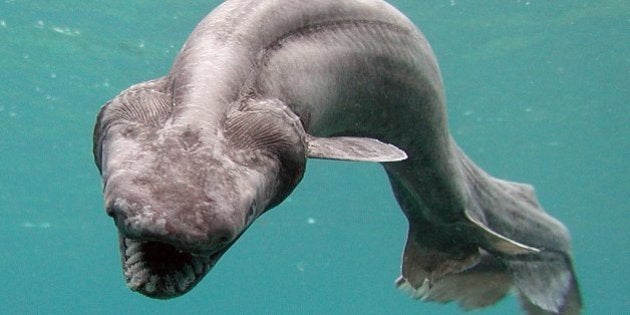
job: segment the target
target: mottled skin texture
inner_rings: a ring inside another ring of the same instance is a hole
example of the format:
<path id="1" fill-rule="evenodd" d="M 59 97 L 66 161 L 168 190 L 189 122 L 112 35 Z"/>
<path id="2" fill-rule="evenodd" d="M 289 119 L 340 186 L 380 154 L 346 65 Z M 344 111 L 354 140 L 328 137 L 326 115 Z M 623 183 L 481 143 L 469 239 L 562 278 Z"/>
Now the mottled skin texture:
<path id="1" fill-rule="evenodd" d="M 180 295 L 191 289 L 257 216 L 281 202 L 301 180 L 308 157 L 383 162 L 397 199 L 409 222 L 409 236 L 403 257 L 402 274 L 396 283 L 417 297 L 442 302 L 456 300 L 465 308 L 476 308 L 496 303 L 514 285 L 528 314 L 579 314 L 581 301 L 571 262 L 568 232 L 564 226 L 541 209 L 530 186 L 494 179 L 473 164 L 456 145 L 447 129 L 444 92 L 436 59 L 426 39 L 405 16 L 381 0 L 265 0 L 228 0 L 197 25 L 167 76 L 130 87 L 103 107 L 95 128 L 95 158 L 104 180 L 105 205 L 119 229 L 125 274 L 129 287 L 151 297 L 168 298 Z"/>

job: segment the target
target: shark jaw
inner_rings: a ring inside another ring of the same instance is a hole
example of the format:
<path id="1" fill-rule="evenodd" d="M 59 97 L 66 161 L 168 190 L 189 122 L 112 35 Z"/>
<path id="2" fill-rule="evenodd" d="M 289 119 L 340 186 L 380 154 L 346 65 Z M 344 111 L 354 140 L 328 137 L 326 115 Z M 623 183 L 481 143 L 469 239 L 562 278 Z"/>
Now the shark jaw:
<path id="1" fill-rule="evenodd" d="M 229 245 L 209 255 L 197 255 L 179 249 L 172 245 L 156 241 L 132 239 L 119 234 L 120 246 L 124 277 L 129 288 L 148 297 L 159 299 L 168 299 L 180 296 L 191 290 L 207 273 L 212 268 L 227 249 Z"/>

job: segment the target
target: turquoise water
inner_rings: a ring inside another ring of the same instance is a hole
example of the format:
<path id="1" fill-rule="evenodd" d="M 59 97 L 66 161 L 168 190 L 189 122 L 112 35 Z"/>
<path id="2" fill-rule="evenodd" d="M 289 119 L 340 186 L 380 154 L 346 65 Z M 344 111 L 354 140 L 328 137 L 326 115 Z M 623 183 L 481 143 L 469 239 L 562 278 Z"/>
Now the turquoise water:
<path id="1" fill-rule="evenodd" d="M 189 32 L 220 1 L 160 1 L 110 1 L 106 2 L 2 0 L 0 10 L 0 314 L 138 313 L 143 314 L 242 314 L 460 314 L 458 306 L 416 302 L 394 288 L 407 226 L 390 192 L 384 172 L 377 165 L 311 160 L 304 181 L 287 201 L 258 220 L 196 288 L 184 297 L 167 301 L 152 300 L 127 290 L 122 278 L 115 227 L 102 208 L 100 180 L 91 155 L 91 132 L 97 110 L 104 102 L 132 83 L 163 75 Z M 424 1 L 390 1 L 422 28 L 438 56 L 447 89 L 450 128 L 457 141 L 478 164 L 496 176 L 534 184 L 544 208 L 567 225 L 572 233 L 575 262 L 588 315 L 630 313 L 628 267 L 630 239 L 628 212 L 630 133 L 630 1 Z M 479 314 L 510 314 L 518 307 L 515 298 L 509 298 Z"/>

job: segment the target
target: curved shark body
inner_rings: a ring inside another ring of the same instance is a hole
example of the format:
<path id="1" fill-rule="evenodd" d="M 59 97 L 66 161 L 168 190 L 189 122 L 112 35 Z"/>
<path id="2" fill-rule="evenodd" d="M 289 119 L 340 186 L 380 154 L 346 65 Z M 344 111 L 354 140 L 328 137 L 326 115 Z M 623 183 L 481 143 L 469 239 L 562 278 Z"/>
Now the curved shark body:
<path id="1" fill-rule="evenodd" d="M 104 182 L 105 207 L 119 229 L 124 274 L 130 288 L 153 298 L 171 298 L 188 292 L 259 215 L 283 201 L 301 180 L 308 157 L 383 163 L 396 197 L 409 222 L 409 235 L 403 256 L 402 273 L 396 283 L 416 297 L 440 302 L 457 301 L 466 309 L 488 306 L 500 300 L 512 287 L 516 287 L 525 310 L 532 314 L 578 314 L 582 305 L 570 257 L 569 238 L 566 228 L 540 208 L 531 186 L 495 179 L 479 168 L 458 148 L 448 131 L 442 82 L 435 56 L 423 35 L 403 14 L 381 0 L 265 0 L 227 0 L 201 21 L 181 50 L 170 72 L 164 77 L 134 85 L 106 104 L 98 115 L 94 136 L 94 156 Z"/>

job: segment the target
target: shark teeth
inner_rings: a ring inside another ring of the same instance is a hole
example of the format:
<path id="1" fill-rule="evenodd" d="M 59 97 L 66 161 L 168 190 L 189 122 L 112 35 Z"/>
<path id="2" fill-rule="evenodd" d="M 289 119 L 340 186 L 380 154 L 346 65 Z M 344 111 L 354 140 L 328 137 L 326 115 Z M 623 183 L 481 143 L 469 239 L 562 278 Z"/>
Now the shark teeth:
<path id="1" fill-rule="evenodd" d="M 145 285 L 144 288 L 145 291 L 151 293 L 155 292 L 157 284 L 157 283 L 159 279 L 157 275 L 151 275 Z"/>
<path id="2" fill-rule="evenodd" d="M 147 241 L 134 240 L 121 236 L 121 249 L 123 261 L 123 271 L 129 288 L 148 296 L 158 298 L 168 298 L 178 296 L 190 290 L 209 270 L 216 259 L 211 256 L 196 256 L 180 251 L 169 245 Z"/>

